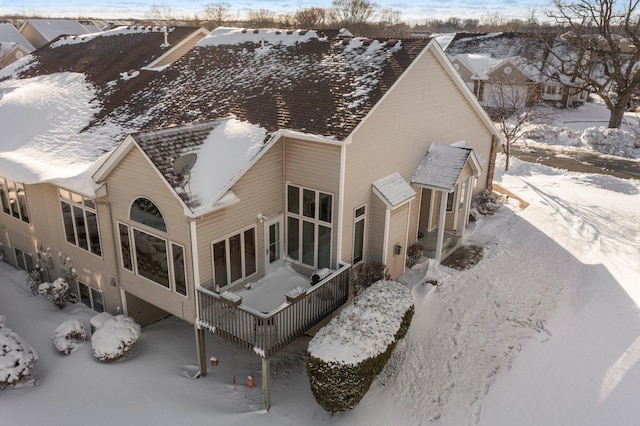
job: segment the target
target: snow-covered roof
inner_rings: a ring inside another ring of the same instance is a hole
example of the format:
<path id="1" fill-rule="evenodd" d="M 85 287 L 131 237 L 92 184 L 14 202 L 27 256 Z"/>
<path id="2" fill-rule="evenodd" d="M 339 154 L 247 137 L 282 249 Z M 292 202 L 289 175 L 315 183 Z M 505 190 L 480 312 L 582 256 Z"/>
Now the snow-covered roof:
<path id="1" fill-rule="evenodd" d="M 456 35 L 456 33 L 437 33 L 430 36 L 435 39 L 441 47 L 444 52 L 447 48 Z"/>
<path id="2" fill-rule="evenodd" d="M 464 147 L 452 145 L 446 145 L 434 143 L 430 146 L 429 150 L 413 176 L 412 183 L 448 192 L 452 192 L 470 156 L 474 155 L 472 149 Z"/>
<path id="3" fill-rule="evenodd" d="M 392 174 L 376 181 L 372 184 L 377 193 L 381 196 L 384 202 L 392 209 L 400 205 L 413 198 L 417 195 L 409 183 L 406 182 L 398 172 Z"/>
<path id="4" fill-rule="evenodd" d="M 91 163 L 123 141 L 127 134 L 236 117 L 238 121 L 260 127 L 271 135 L 282 130 L 339 141 L 347 137 L 428 44 L 428 39 L 394 39 L 340 38 L 337 31 L 252 30 L 233 28 L 218 28 L 184 56 L 160 72 L 144 68 L 167 51 L 163 32 L 153 28 L 131 27 L 107 32 L 61 38 L 48 48 L 35 51 L 30 57 L 0 71 L 0 116 L 13 132 L 1 148 L 2 174 L 9 179 L 31 183 L 61 179 L 66 181 L 87 171 Z M 173 47 L 197 29 L 177 27 L 167 35 Z"/>
<path id="5" fill-rule="evenodd" d="M 21 45 L 31 52 L 35 49 L 33 45 L 18 31 L 18 29 L 11 24 L 7 23 L 0 23 L 0 42 L 9 42 L 19 44 Z"/>
<path id="6" fill-rule="evenodd" d="M 240 177 L 268 146 L 264 143 L 268 133 L 263 127 L 233 118 L 215 121 L 134 134 L 133 138 L 175 190 L 196 215 L 205 213 L 214 209 L 235 181 Z M 177 174 L 173 167 L 175 161 L 186 154 L 197 154 L 197 159 L 191 171 L 182 176 Z"/>
<path id="7" fill-rule="evenodd" d="M 75 20 L 63 19 L 28 19 L 24 25 L 30 25 L 47 40 L 50 41 L 61 35 L 72 35 L 85 34 L 89 32 L 81 23 Z"/>

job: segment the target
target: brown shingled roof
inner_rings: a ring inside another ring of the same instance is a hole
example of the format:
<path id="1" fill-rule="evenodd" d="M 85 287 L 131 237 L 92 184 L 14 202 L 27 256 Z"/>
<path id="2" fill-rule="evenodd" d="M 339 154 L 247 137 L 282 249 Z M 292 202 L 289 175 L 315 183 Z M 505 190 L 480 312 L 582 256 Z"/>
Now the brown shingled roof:
<path id="1" fill-rule="evenodd" d="M 380 39 L 376 40 L 352 39 L 347 42 L 327 37 L 338 35 L 335 31 L 296 45 L 269 45 L 265 53 L 259 43 L 249 43 L 196 47 L 132 97 L 126 107 L 116 112 L 124 117 L 145 114 L 150 119 L 143 128 L 151 129 L 216 119 L 231 115 L 262 126 L 271 132 L 285 129 L 344 139 L 350 133 L 425 47 L 428 42 L 425 38 L 401 40 Z"/>

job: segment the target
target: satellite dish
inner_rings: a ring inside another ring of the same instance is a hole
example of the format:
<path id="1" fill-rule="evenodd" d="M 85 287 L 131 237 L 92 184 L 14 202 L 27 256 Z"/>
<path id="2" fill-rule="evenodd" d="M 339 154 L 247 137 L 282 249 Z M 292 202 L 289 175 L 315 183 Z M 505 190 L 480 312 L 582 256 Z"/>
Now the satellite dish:
<path id="1" fill-rule="evenodd" d="M 188 153 L 181 156 L 174 160 L 173 165 L 173 169 L 176 174 L 180 176 L 188 175 L 193 167 L 197 159 L 197 154 L 193 153 Z"/>

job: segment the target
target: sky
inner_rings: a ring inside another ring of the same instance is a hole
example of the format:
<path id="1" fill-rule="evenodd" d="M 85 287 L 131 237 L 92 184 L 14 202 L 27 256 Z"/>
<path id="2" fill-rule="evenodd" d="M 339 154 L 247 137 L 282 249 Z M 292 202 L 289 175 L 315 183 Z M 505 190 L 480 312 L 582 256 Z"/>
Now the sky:
<path id="1" fill-rule="evenodd" d="M 65 17 L 88 16 L 100 18 L 144 18 L 153 4 L 169 7 L 176 16 L 190 16 L 203 10 L 207 4 L 218 3 L 214 0 L 203 0 L 184 2 L 165 0 L 97 0 L 90 2 L 78 0 L 0 0 L 0 16 L 17 14 L 38 15 L 53 17 Z M 501 16 L 510 17 L 525 18 L 534 4 L 538 9 L 550 6 L 551 0 L 493 0 L 480 2 L 475 0 L 433 0 L 429 1 L 403 0 L 377 0 L 373 2 L 382 8 L 390 8 L 400 11 L 403 20 L 410 23 L 418 23 L 430 18 L 445 19 L 452 16 L 479 19 L 484 15 L 492 15 L 498 12 Z M 226 2 L 233 5 L 232 12 L 242 18 L 249 10 L 266 9 L 279 13 L 284 13 L 315 6 L 328 7 L 332 4 L 331 0 L 239 0 Z"/>

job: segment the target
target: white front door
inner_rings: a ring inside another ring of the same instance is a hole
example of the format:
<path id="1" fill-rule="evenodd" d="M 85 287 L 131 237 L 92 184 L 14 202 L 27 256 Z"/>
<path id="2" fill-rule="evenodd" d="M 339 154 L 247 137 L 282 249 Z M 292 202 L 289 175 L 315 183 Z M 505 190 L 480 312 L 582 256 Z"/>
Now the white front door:
<path id="1" fill-rule="evenodd" d="M 276 217 L 265 221 L 265 245 L 266 249 L 265 262 L 265 274 L 272 272 L 279 266 L 283 265 L 283 238 L 284 234 L 283 217 L 284 216 L 280 215 Z"/>

